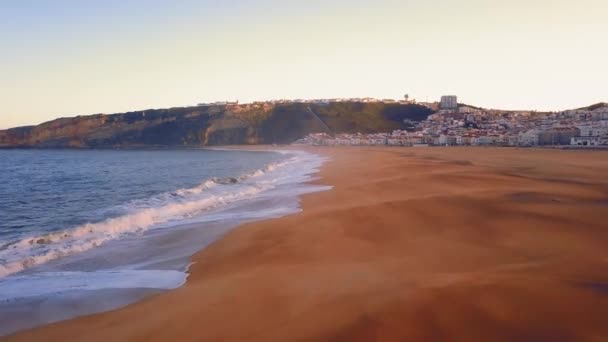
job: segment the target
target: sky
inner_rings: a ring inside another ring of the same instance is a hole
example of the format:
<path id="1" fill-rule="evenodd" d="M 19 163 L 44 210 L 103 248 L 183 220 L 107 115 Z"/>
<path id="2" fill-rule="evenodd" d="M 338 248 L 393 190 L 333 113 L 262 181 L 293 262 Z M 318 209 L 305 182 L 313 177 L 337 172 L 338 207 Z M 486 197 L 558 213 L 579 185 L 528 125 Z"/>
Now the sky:
<path id="1" fill-rule="evenodd" d="M 437 101 L 441 95 L 459 95 L 459 101 L 488 108 L 554 110 L 576 108 L 608 100 L 608 1 L 604 0 L 423 0 L 300 0 L 180 0 L 0 0 L 0 128 L 41 123 L 59 117 L 194 105 L 201 102 L 237 100 L 243 103 L 259 100 L 351 97 L 400 98 L 405 94 L 420 101 Z"/>

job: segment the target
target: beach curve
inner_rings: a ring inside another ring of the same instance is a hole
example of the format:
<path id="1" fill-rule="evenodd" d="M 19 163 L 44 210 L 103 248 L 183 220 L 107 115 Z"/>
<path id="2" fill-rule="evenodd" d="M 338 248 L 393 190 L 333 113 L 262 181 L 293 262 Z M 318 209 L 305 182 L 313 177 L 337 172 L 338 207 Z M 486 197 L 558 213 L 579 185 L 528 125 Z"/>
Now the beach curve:
<path id="1" fill-rule="evenodd" d="M 115 311 L 74 319 L 6 337 L 6 341 L 30 341 L 183 340 L 226 341 L 349 340 L 593 340 L 607 335 L 608 300 L 602 288 L 608 281 L 603 274 L 607 260 L 603 247 L 608 240 L 606 223 L 602 221 L 607 195 L 605 153 L 588 152 L 500 149 L 415 149 L 366 148 L 312 149 L 332 159 L 320 170 L 321 182 L 335 187 L 332 191 L 303 195 L 302 212 L 282 218 L 246 224 L 195 255 L 190 277 L 184 287 Z M 571 162 L 562 164 L 565 155 Z"/>

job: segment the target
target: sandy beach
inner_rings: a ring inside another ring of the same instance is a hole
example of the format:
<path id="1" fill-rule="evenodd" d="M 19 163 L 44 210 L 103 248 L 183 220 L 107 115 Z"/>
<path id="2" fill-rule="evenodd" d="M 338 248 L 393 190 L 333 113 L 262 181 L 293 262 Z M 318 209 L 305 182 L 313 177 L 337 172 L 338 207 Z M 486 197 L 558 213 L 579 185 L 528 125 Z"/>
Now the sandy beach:
<path id="1" fill-rule="evenodd" d="M 330 158 L 319 174 L 319 182 L 334 186 L 334 190 L 302 196 L 302 213 L 241 226 L 193 257 L 194 264 L 185 287 L 159 294 L 118 310 L 74 319 L 11 335 L 1 341 L 571 341 L 607 341 L 608 329 L 608 152 L 496 148 L 307 148 Z"/>

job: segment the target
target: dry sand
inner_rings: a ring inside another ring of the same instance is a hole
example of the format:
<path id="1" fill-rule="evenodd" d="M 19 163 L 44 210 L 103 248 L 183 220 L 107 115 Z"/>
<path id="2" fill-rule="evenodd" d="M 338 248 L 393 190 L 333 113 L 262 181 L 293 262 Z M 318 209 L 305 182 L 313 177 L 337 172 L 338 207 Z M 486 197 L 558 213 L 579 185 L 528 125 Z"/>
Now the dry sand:
<path id="1" fill-rule="evenodd" d="M 318 149 L 333 159 L 321 171 L 322 182 L 336 186 L 334 190 L 304 196 L 302 214 L 245 225 L 196 255 L 187 284 L 180 289 L 155 296 L 119 310 L 75 319 L 7 337 L 6 341 L 370 341 L 608 341 L 608 152 L 463 148 L 377 148 Z"/>

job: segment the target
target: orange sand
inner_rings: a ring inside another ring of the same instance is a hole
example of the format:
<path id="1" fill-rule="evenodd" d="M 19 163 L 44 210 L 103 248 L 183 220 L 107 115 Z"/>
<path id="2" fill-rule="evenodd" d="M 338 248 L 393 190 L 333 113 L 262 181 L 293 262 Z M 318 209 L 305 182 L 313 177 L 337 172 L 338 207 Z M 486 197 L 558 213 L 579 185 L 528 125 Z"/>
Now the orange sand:
<path id="1" fill-rule="evenodd" d="M 302 214 L 245 225 L 196 255 L 190 278 L 185 286 L 118 310 L 54 324 L 8 337 L 6 341 L 402 341 L 608 341 L 608 152 L 458 148 L 341 148 L 318 148 L 333 159 L 321 170 L 322 183 L 334 185 L 334 190 L 304 196 Z"/>

